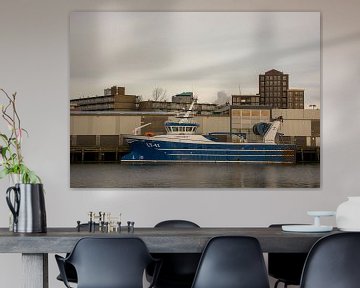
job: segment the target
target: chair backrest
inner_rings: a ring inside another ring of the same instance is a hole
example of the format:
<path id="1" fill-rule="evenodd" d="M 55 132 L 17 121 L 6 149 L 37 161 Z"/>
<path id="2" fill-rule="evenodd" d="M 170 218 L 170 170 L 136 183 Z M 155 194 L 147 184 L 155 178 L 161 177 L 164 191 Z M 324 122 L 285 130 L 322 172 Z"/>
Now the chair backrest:
<path id="1" fill-rule="evenodd" d="M 310 251 L 306 261 L 301 281 L 301 288 L 356 288 L 360 287 L 360 232 L 349 232 L 347 233 L 343 233 L 333 234 L 322 238 L 317 242 L 314 245 Z"/>
<path id="2" fill-rule="evenodd" d="M 299 285 L 300 283 L 301 276 L 306 258 L 308 253 L 268 253 L 268 271 L 269 275 L 284 282 L 289 285 Z M 271 224 L 268 228 L 281 228 L 282 225 L 295 225 L 293 224 Z"/>
<path id="3" fill-rule="evenodd" d="M 190 287 L 193 281 L 194 276 L 200 259 L 200 253 L 162 253 L 160 254 L 155 254 L 155 257 L 162 260 L 162 267 L 158 276 L 157 283 L 156 287 Z M 181 228 L 200 228 L 200 226 L 193 222 L 186 220 L 168 220 L 157 223 L 154 228 L 168 228 L 172 229 Z M 151 271 L 148 272 L 151 274 Z"/>
<path id="4" fill-rule="evenodd" d="M 256 238 L 244 236 L 221 236 L 210 239 L 202 255 L 195 277 L 192 288 L 268 288 L 269 284 L 265 264 L 260 245 Z"/>
<path id="5" fill-rule="evenodd" d="M 200 228 L 200 226 L 193 222 L 186 220 L 166 220 L 156 224 L 154 227 L 157 228 Z"/>
<path id="6" fill-rule="evenodd" d="M 86 287 L 119 288 L 130 288 L 143 287 L 143 274 L 145 269 L 153 260 L 149 253 L 145 244 L 141 239 L 135 238 L 82 238 L 77 243 L 67 260 L 70 263 L 75 267 L 78 279 L 78 288 Z"/>

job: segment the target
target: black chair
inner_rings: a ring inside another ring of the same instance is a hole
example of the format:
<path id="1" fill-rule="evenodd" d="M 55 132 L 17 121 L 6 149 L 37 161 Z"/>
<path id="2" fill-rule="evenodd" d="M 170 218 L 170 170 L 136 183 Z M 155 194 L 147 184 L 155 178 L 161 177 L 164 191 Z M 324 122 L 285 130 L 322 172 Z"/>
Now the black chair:
<path id="1" fill-rule="evenodd" d="M 305 265 L 301 281 L 300 288 L 356 288 L 360 287 L 360 232 L 348 232 L 329 235 L 322 238 L 316 242 L 310 251 L 307 259 Z"/>
<path id="2" fill-rule="evenodd" d="M 77 283 L 77 274 L 75 269 L 74 266 L 69 263 L 65 262 L 64 265 L 65 269 L 65 273 L 67 277 L 68 282 L 75 283 Z M 87 229 L 86 230 L 90 229 L 89 228 L 89 224 L 87 223 L 83 223 L 79 225 L 81 230 Z M 59 274 L 56 279 L 63 282 L 63 280 L 61 276 L 61 274 Z M 97 223 L 95 223 L 95 229 L 99 229 L 99 224 Z M 67 258 L 69 255 L 69 253 L 67 253 L 66 256 Z"/>
<path id="3" fill-rule="evenodd" d="M 192 288 L 269 288 L 267 273 L 261 248 L 257 239 L 252 237 L 242 236 L 221 236 L 210 239 L 202 255 Z"/>
<path id="4" fill-rule="evenodd" d="M 65 270 L 65 262 L 73 265 L 76 270 L 78 283 L 77 288 L 99 287 L 106 288 L 143 288 L 143 275 L 145 268 L 156 260 L 151 257 L 145 244 L 140 238 L 104 238 L 83 238 L 78 241 L 70 255 L 66 259 L 56 254 L 55 256 L 60 272 L 61 276 L 66 287 L 70 287 Z M 159 265 L 157 265 L 154 273 L 156 281 L 156 276 L 158 272 Z M 150 286 L 153 287 L 153 282 Z"/>
<path id="5" fill-rule="evenodd" d="M 158 253 L 152 255 L 162 261 L 162 266 L 155 284 L 155 288 L 190 288 L 192 284 L 201 255 L 202 254 L 192 253 Z M 190 221 L 184 220 L 167 220 L 159 223 L 155 225 L 155 228 L 161 229 L 164 228 L 200 228 L 198 225 Z M 147 278 L 148 280 L 152 279 L 153 271 L 151 267 L 147 271 Z"/>
<path id="6" fill-rule="evenodd" d="M 66 276 L 68 282 L 75 283 L 77 283 L 77 274 L 75 269 L 73 265 L 67 262 L 64 262 L 64 272 Z M 64 282 L 64 281 L 62 277 L 60 273 L 56 278 L 58 280 Z M 66 256 L 67 258 L 69 254 L 67 254 Z"/>
<path id="7" fill-rule="evenodd" d="M 300 281 L 302 272 L 307 255 L 307 253 L 268 253 L 268 274 L 277 280 L 273 288 L 277 288 L 280 283 L 283 283 L 285 288 L 289 285 L 300 285 Z M 268 227 L 273 228 L 279 228 L 283 225 L 288 225 L 286 224 L 273 224 Z"/>
<path id="8" fill-rule="evenodd" d="M 154 227 L 157 228 L 200 228 L 200 226 L 193 222 L 186 220 L 166 220 L 156 224 Z"/>

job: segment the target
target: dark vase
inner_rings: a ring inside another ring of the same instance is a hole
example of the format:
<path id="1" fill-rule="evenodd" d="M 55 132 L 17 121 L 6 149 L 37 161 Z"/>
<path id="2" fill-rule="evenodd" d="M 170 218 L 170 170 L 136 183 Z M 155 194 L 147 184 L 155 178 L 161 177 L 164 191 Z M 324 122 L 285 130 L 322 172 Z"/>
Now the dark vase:
<path id="1" fill-rule="evenodd" d="M 43 233 L 47 232 L 45 203 L 44 193 L 42 184 L 15 184 L 15 186 L 9 187 L 6 192 L 6 200 L 14 219 L 13 224 L 13 231 L 23 233 Z"/>

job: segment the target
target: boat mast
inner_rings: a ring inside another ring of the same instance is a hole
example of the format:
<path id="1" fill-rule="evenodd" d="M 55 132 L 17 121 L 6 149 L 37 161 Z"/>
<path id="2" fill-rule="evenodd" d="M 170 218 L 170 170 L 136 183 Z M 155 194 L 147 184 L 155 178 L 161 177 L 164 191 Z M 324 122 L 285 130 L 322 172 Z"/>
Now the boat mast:
<path id="1" fill-rule="evenodd" d="M 190 116 L 190 112 L 191 113 L 194 106 L 196 102 L 196 100 L 194 99 L 186 113 L 183 116 L 182 115 L 180 120 L 179 123 L 185 123 L 189 122 L 188 119 L 188 118 L 192 118 L 194 117 Z"/>

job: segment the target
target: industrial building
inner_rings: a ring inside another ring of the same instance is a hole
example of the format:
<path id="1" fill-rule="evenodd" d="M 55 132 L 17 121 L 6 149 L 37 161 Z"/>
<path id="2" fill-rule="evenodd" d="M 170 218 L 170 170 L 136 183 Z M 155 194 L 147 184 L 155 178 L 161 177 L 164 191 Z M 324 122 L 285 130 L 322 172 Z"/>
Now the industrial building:
<path id="1" fill-rule="evenodd" d="M 125 87 L 121 87 L 113 86 L 114 87 L 104 89 L 104 96 L 96 96 L 92 97 L 71 99 L 70 104 L 71 110 L 88 111 L 123 111 L 136 110 L 138 100 L 138 96 L 125 94 Z"/>
<path id="2" fill-rule="evenodd" d="M 306 109 L 272 109 L 272 117 L 273 119 L 281 116 L 283 118 L 283 122 L 279 131 L 279 133 L 282 133 L 285 141 L 291 142 L 296 144 L 300 147 L 320 147 L 320 110 Z"/>
<path id="3" fill-rule="evenodd" d="M 253 131 L 253 126 L 260 122 L 271 122 L 271 108 L 268 106 L 243 106 L 240 108 L 233 106 L 231 110 L 230 124 L 232 133 L 245 133 L 248 141 L 252 141 L 259 142 L 262 140 L 262 137 L 254 134 Z"/>
<path id="4" fill-rule="evenodd" d="M 261 140 L 260 136 L 255 135 L 252 130 L 253 125 L 260 122 L 268 122 L 281 116 L 283 119 L 279 132 L 282 136 L 278 140 L 284 143 L 293 143 L 300 147 L 320 147 L 320 110 L 306 109 L 271 109 L 270 107 L 252 106 L 238 108 L 234 106 L 231 110 L 231 131 L 235 133 L 246 133 L 248 141 L 252 141 Z"/>
<path id="5" fill-rule="evenodd" d="M 138 96 L 134 95 L 125 95 L 125 87 L 111 86 L 113 87 L 104 89 L 104 95 L 84 98 L 70 99 L 70 111 L 125 111 L 158 112 L 167 112 L 176 113 L 180 111 L 187 110 L 195 99 L 192 92 L 183 92 L 172 97 L 172 102 L 148 100 L 144 101 L 140 101 Z M 194 108 L 194 113 L 200 115 L 210 115 L 214 113 L 218 114 L 225 113 L 227 112 L 217 109 L 219 105 L 206 103 L 197 103 Z"/>
<path id="6" fill-rule="evenodd" d="M 189 109 L 191 102 L 190 103 L 182 102 L 175 102 L 157 101 L 149 100 L 147 101 L 143 101 L 139 102 L 138 110 L 144 112 L 144 111 L 153 112 L 170 112 L 175 113 L 181 111 L 183 111 Z M 210 115 L 214 113 L 217 108 L 218 105 L 214 104 L 202 103 L 198 103 L 194 106 L 193 110 L 195 114 L 202 115 Z"/>
<path id="7" fill-rule="evenodd" d="M 256 106 L 260 104 L 260 95 L 232 95 L 232 105 L 237 106 L 247 106 L 251 105 Z"/>

